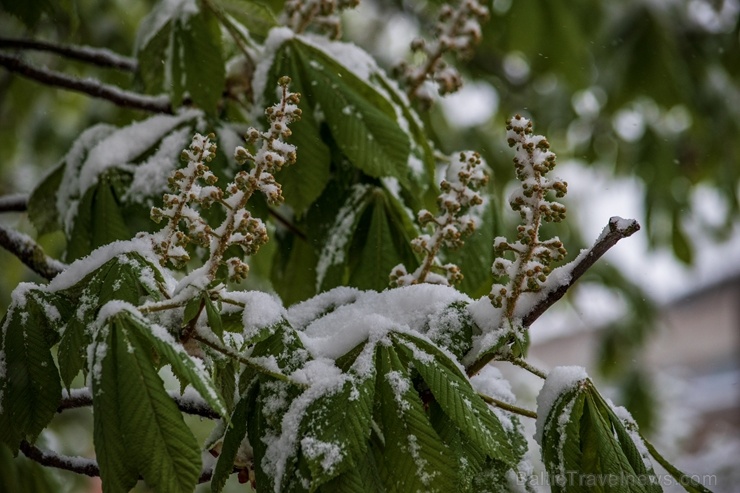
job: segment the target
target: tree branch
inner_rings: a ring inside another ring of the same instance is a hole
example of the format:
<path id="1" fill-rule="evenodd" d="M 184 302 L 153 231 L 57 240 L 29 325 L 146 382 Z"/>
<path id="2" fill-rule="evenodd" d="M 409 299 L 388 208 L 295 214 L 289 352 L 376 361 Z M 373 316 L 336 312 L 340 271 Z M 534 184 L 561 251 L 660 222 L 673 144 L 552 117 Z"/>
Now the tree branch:
<path id="1" fill-rule="evenodd" d="M 619 241 L 632 235 L 640 229 L 639 223 L 635 220 L 612 217 L 593 246 L 584 252 L 576 259 L 569 264 L 561 268 L 567 268 L 570 272 L 567 281 L 546 292 L 545 296 L 522 318 L 523 326 L 528 327 L 542 315 L 547 309 L 564 296 L 568 289 L 600 258 Z"/>
<path id="2" fill-rule="evenodd" d="M 71 46 L 61 45 L 51 42 L 29 39 L 17 39 L 0 37 L 0 48 L 7 48 L 21 50 L 31 50 L 47 52 L 57 54 L 66 58 L 93 64 L 102 67 L 113 68 L 133 72 L 137 71 L 138 67 L 138 63 L 135 59 L 123 56 L 106 49 L 96 48 L 85 46 Z"/>
<path id="3" fill-rule="evenodd" d="M 0 246 L 4 248 L 13 254 L 32 270 L 44 278 L 50 280 L 63 271 L 66 266 L 62 263 L 46 255 L 42 248 L 32 239 L 26 235 L 0 225 Z"/>
<path id="4" fill-rule="evenodd" d="M 35 81 L 51 86 L 59 87 L 78 92 L 94 97 L 107 100 L 119 106 L 158 113 L 174 114 L 169 99 L 165 96 L 150 96 L 123 90 L 115 86 L 108 85 L 92 79 L 80 79 L 58 72 L 43 68 L 37 68 L 23 61 L 18 57 L 0 53 L 0 65 L 10 71 Z"/>
<path id="5" fill-rule="evenodd" d="M 28 194 L 13 194 L 11 195 L 0 196 L 0 213 L 7 212 L 23 212 L 27 210 L 28 200 Z"/>
<path id="6" fill-rule="evenodd" d="M 184 397 L 176 392 L 170 392 L 169 394 L 177 406 L 179 410 L 187 414 L 203 417 L 209 419 L 219 419 L 221 416 L 215 411 L 203 400 L 190 397 Z M 93 398 L 89 389 L 85 388 L 73 389 L 68 393 L 64 392 L 60 403 L 57 412 L 61 412 L 65 410 L 91 406 L 93 402 Z"/>
<path id="7" fill-rule="evenodd" d="M 100 475 L 100 470 L 96 461 L 88 458 L 60 455 L 53 452 L 45 452 L 24 440 L 20 444 L 20 450 L 30 459 L 46 467 L 52 467 L 65 470 L 92 477 L 96 477 Z"/>
<path id="8" fill-rule="evenodd" d="M 534 419 L 537 419 L 537 414 L 533 411 L 510 404 L 482 393 L 477 394 L 487 403 L 509 412 Z"/>
<path id="9" fill-rule="evenodd" d="M 52 467 L 65 470 L 92 477 L 100 477 L 100 468 L 95 460 L 82 457 L 61 455 L 54 452 L 44 451 L 23 440 L 20 444 L 20 450 L 30 459 L 46 467 Z M 213 473 L 213 469 L 209 468 L 202 471 L 198 480 L 198 484 L 204 483 L 211 480 Z"/>

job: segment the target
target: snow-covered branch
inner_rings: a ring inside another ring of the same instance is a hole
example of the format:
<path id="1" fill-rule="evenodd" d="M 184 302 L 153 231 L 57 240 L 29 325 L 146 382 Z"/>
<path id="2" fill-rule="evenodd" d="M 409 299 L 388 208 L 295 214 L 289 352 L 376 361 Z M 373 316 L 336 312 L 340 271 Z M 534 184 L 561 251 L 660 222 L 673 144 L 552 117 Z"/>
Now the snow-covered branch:
<path id="1" fill-rule="evenodd" d="M 24 440 L 20 444 L 20 450 L 30 459 L 46 467 L 52 467 L 65 470 L 92 477 L 100 477 L 100 469 L 96 460 L 80 457 L 64 455 L 42 450 Z M 213 470 L 209 468 L 202 471 L 198 479 L 199 484 L 210 481 L 213 475 Z"/>
<path id="2" fill-rule="evenodd" d="M 194 415 L 209 419 L 219 419 L 221 416 L 215 411 L 202 399 L 198 397 L 190 395 L 184 396 L 174 391 L 169 393 L 179 410 L 187 414 Z M 60 403 L 56 412 L 61 412 L 65 410 L 91 406 L 93 402 L 92 394 L 88 388 L 82 388 L 80 389 L 73 389 L 70 393 L 64 392 Z"/>
<path id="3" fill-rule="evenodd" d="M 547 309 L 564 296 L 568 289 L 600 258 L 619 241 L 632 235 L 640 229 L 640 225 L 636 220 L 617 217 L 612 217 L 593 246 L 586 250 L 573 261 L 562 268 L 568 268 L 569 275 L 563 277 L 564 282 L 551 287 L 544 292 L 544 296 L 522 319 L 524 327 L 528 327 L 542 315 Z"/>
<path id="4" fill-rule="evenodd" d="M 10 71 L 35 81 L 51 86 L 58 87 L 86 94 L 93 97 L 107 100 L 119 106 L 157 113 L 172 114 L 173 112 L 169 99 L 165 96 L 150 96 L 124 90 L 117 87 L 101 83 L 96 80 L 75 78 L 62 73 L 44 68 L 35 67 L 25 62 L 18 57 L 0 53 L 0 65 Z"/>
<path id="5" fill-rule="evenodd" d="M 107 49 L 84 46 L 72 46 L 62 45 L 52 42 L 30 39 L 20 39 L 0 37 L 0 48 L 4 48 L 20 50 L 32 50 L 53 53 L 68 58 L 88 63 L 102 67 L 112 68 L 134 72 L 138 69 L 138 64 L 136 60 L 132 58 L 123 56 Z"/>
<path id="6" fill-rule="evenodd" d="M 0 196 L 0 213 L 7 212 L 23 212 L 27 210 L 28 202 L 28 198 L 29 198 L 27 194 L 12 194 L 10 195 Z"/>
<path id="7" fill-rule="evenodd" d="M 64 270 L 65 265 L 58 261 L 46 255 L 42 248 L 32 239 L 26 235 L 0 225 L 0 246 L 12 253 L 20 260 L 35 272 L 47 280 L 51 280 Z"/>

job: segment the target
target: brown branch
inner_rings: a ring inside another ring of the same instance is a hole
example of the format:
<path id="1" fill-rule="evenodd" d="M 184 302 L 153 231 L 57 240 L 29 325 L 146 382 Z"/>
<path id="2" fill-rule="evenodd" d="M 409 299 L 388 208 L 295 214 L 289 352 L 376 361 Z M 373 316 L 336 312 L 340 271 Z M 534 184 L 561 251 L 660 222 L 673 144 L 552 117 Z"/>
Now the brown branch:
<path id="1" fill-rule="evenodd" d="M 479 396 L 487 403 L 494 406 L 512 413 L 531 418 L 536 420 L 537 416 L 536 412 L 510 404 L 500 400 L 484 394 L 478 393 Z"/>
<path id="2" fill-rule="evenodd" d="M 535 321 L 550 307 L 565 295 L 568 289 L 600 258 L 621 239 L 631 236 L 641 228 L 637 220 L 627 220 L 617 217 L 612 217 L 602 233 L 591 248 L 585 251 L 576 259 L 559 269 L 566 269 L 567 275 L 564 282 L 550 287 L 545 287 L 540 295 L 541 299 L 530 309 L 525 313 L 521 315 L 522 325 L 527 328 Z M 466 373 L 471 376 L 477 373 L 484 367 L 496 356 L 496 352 L 490 352 L 477 359 L 466 368 Z M 556 279 L 560 276 L 551 275 L 549 279 Z"/>
<path id="3" fill-rule="evenodd" d="M 188 414 L 203 417 L 209 419 L 218 419 L 221 417 L 217 412 L 210 408 L 206 402 L 183 397 L 174 392 L 169 394 L 180 411 Z M 64 394 L 57 410 L 59 413 L 65 410 L 91 406 L 93 403 L 92 395 L 88 389 L 74 389 L 70 394 Z"/>
<path id="4" fill-rule="evenodd" d="M 18 57 L 0 53 L 0 65 L 10 71 L 32 80 L 46 85 L 58 87 L 82 93 L 94 97 L 107 100 L 119 106 L 157 113 L 174 114 L 169 99 L 165 96 L 150 96 L 123 90 L 115 86 L 104 84 L 96 80 L 75 78 L 59 72 L 33 66 L 23 61 Z"/>
<path id="5" fill-rule="evenodd" d="M 28 202 L 28 198 L 29 198 L 27 194 L 14 194 L 10 195 L 0 196 L 0 213 L 7 212 L 23 212 L 27 210 Z"/>
<path id="6" fill-rule="evenodd" d="M 0 246 L 13 254 L 27 266 L 42 277 L 48 280 L 51 280 L 64 270 L 64 264 L 46 255 L 42 248 L 32 239 L 26 235 L 0 225 Z"/>
<path id="7" fill-rule="evenodd" d="M 65 470 L 92 477 L 96 477 L 100 476 L 100 470 L 96 461 L 92 459 L 77 457 L 72 457 L 45 451 L 43 451 L 24 440 L 20 444 L 20 450 L 30 459 L 46 467 L 52 467 Z"/>
<path id="8" fill-rule="evenodd" d="M 534 306 L 522 319 L 523 325 L 527 328 L 542 315 L 547 309 L 564 296 L 568 289 L 611 248 L 619 241 L 632 235 L 640 229 L 639 223 L 635 220 L 627 220 L 617 217 L 612 217 L 593 246 L 576 260 L 574 265 L 570 269 L 570 275 L 568 281 L 546 292 L 545 297 Z"/>
<path id="9" fill-rule="evenodd" d="M 100 469 L 97 462 L 93 459 L 68 456 L 48 451 L 44 451 L 23 440 L 20 444 L 20 450 L 30 459 L 46 467 L 51 467 L 65 470 L 92 477 L 100 477 Z M 213 473 L 213 469 L 209 468 L 202 471 L 198 479 L 198 484 L 204 483 L 211 480 Z"/>
<path id="10" fill-rule="evenodd" d="M 93 64 L 102 67 L 113 68 L 133 72 L 137 71 L 138 67 L 138 63 L 135 59 L 123 56 L 106 49 L 96 48 L 85 46 L 67 46 L 45 41 L 29 39 L 20 39 L 0 37 L 0 48 L 5 48 L 21 50 L 33 50 L 53 53 L 67 58 Z"/>

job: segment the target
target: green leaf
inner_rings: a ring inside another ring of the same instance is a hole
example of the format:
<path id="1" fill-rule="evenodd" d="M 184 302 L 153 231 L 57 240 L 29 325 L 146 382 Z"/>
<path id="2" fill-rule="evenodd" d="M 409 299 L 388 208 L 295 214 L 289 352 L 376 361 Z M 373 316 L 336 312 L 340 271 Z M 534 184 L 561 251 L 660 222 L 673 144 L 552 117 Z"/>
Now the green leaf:
<path id="1" fill-rule="evenodd" d="M 80 201 L 72 232 L 69 236 L 66 254 L 66 260 L 74 260 L 87 255 L 97 248 L 117 240 L 130 239 L 132 235 L 124 219 L 120 202 L 115 194 L 113 180 L 117 179 L 112 172 L 100 177 L 97 184 L 87 190 Z"/>
<path id="2" fill-rule="evenodd" d="M 408 266 L 415 266 L 417 261 L 411 248 L 408 233 L 403 224 L 399 224 L 397 216 L 393 214 L 389 204 L 389 198 L 384 190 L 380 188 L 375 188 L 370 198 L 372 207 L 369 219 L 369 225 L 366 226 L 368 218 L 364 218 L 358 225 L 357 232 L 354 236 L 350 259 L 357 259 L 350 264 L 350 273 L 349 284 L 362 289 L 372 289 L 380 291 L 387 287 L 389 283 L 389 276 L 393 268 L 401 262 Z"/>
<path id="3" fill-rule="evenodd" d="M 167 393 L 157 371 L 153 366 L 147 341 L 158 341 L 155 337 L 143 338 L 142 328 L 126 310 L 110 316 L 98 332 L 92 351 L 95 357 L 91 363 L 94 421 L 94 443 L 103 481 L 107 492 L 127 492 L 133 487 L 140 475 L 151 487 L 162 492 L 192 492 L 196 484 L 201 464 L 198 443 L 185 423 L 177 406 Z"/>
<path id="4" fill-rule="evenodd" d="M 311 473 L 311 482 L 310 491 L 314 492 L 322 485 L 343 473 L 356 467 L 364 458 L 371 429 L 373 401 L 375 390 L 375 372 L 371 371 L 361 377 L 351 374 L 338 391 L 324 395 L 312 402 L 306 410 L 299 429 L 300 445 L 300 460 L 305 460 Z"/>
<path id="5" fill-rule="evenodd" d="M 378 346 L 377 363 L 378 374 L 376 392 L 377 396 L 375 416 L 385 439 L 384 447 L 380 453 L 384 462 L 383 473 L 383 481 L 388 491 L 397 492 L 424 491 L 429 493 L 454 491 L 455 479 L 457 474 L 455 460 L 430 423 L 424 411 L 424 407 L 409 377 L 407 368 L 403 364 L 393 347 Z"/>
<path id="6" fill-rule="evenodd" d="M 214 385 L 200 363 L 197 363 L 173 337 L 165 328 L 151 324 L 136 312 L 130 311 L 123 311 L 118 315 L 120 324 L 125 327 L 131 338 L 138 338 L 142 347 L 153 348 L 166 362 L 172 366 L 174 372 L 178 375 L 185 378 L 209 405 L 221 416 L 226 416 L 228 413 Z"/>
<path id="7" fill-rule="evenodd" d="M 61 399 L 61 384 L 59 374 L 50 350 L 59 340 L 58 332 L 63 324 L 62 316 L 67 312 L 62 301 L 53 295 L 34 289 L 30 284 L 22 284 L 14 291 L 13 301 L 2 322 L 0 333 L 0 361 L 5 375 L 0 381 L 0 442 L 7 444 L 15 455 L 21 440 L 26 439 L 33 442 L 53 417 Z"/>
<path id="8" fill-rule="evenodd" d="M 272 10 L 264 3 L 252 0 L 216 0 L 214 3 L 229 15 L 244 26 L 250 34 L 265 37 L 271 28 L 278 25 L 278 21 Z"/>
<path id="9" fill-rule="evenodd" d="M 547 413 L 544 423 L 542 437 L 543 457 L 548 474 L 555 479 L 552 485 L 553 492 L 583 492 L 596 490 L 607 492 L 658 492 L 662 490 L 647 457 L 640 453 L 632 437 L 610 406 L 598 393 L 589 379 L 584 379 L 574 386 L 566 386 L 549 409 L 537 410 Z M 559 378 L 555 369 L 547 379 L 555 381 Z M 544 391 L 551 391 L 546 380 Z"/>
<path id="10" fill-rule="evenodd" d="M 255 380 L 236 405 L 232 413 L 229 426 L 224 437 L 222 448 L 215 467 L 211 481 L 211 492 L 217 493 L 222 490 L 228 478 L 233 471 L 235 459 L 240 446 L 247 432 L 247 428 L 248 416 L 256 398 L 257 385 Z"/>
<path id="11" fill-rule="evenodd" d="M 409 136 L 399 127 L 394 109 L 387 99 L 366 81 L 362 80 L 335 59 L 323 51 L 294 38 L 285 44 L 293 46 L 306 79 L 311 82 L 312 93 L 303 94 L 314 105 L 320 105 L 335 141 L 344 154 L 354 165 L 372 177 L 393 176 L 403 184 L 408 184 L 408 160 L 410 149 Z"/>
<path id="12" fill-rule="evenodd" d="M 316 283 L 320 292 L 342 285 L 345 279 L 352 240 L 363 214 L 373 198 L 372 188 L 366 185 L 359 184 L 352 187 L 346 199 L 337 212 L 335 218 L 326 235 L 325 244 L 322 249 L 317 264 L 317 274 Z"/>
<path id="13" fill-rule="evenodd" d="M 108 301 L 117 300 L 138 304 L 143 296 L 156 300 L 161 299 L 160 286 L 165 283 L 159 268 L 136 252 L 129 252 L 114 257 L 86 276 L 77 284 L 63 291 L 64 295 L 75 301 L 76 307 L 61 338 L 58 355 L 60 373 L 65 386 L 69 388 L 74 378 L 85 366 L 87 356 L 85 349 L 91 341 L 88 329 L 95 321 L 99 309 Z"/>
<path id="14" fill-rule="evenodd" d="M 225 86 L 225 62 L 222 51 L 220 27 L 214 15 L 209 10 L 201 10 L 197 15 L 181 16 L 177 19 L 182 23 L 182 28 L 175 31 L 175 37 L 173 50 L 179 50 L 183 57 L 178 61 L 183 64 L 182 71 L 185 77 L 185 84 L 184 88 L 189 94 L 195 104 L 209 114 L 215 114 Z"/>
<path id="15" fill-rule="evenodd" d="M 29 218 L 40 235 L 57 231 L 61 226 L 57 209 L 57 191 L 61 183 L 64 172 L 65 163 L 62 161 L 36 186 L 29 196 L 28 205 L 28 212 Z"/>
<path id="16" fill-rule="evenodd" d="M 209 296 L 205 295 L 203 297 L 205 304 L 206 313 L 208 322 L 211 329 L 220 339 L 223 339 L 223 325 L 221 317 L 221 313 Z"/>
<path id="17" fill-rule="evenodd" d="M 183 324 L 187 324 L 191 322 L 200 314 L 203 301 L 203 297 L 194 297 L 189 300 L 186 304 L 184 309 L 183 320 Z"/>
<path id="18" fill-rule="evenodd" d="M 305 349 L 297 333 L 286 319 L 280 322 L 268 327 L 272 334 L 266 337 L 255 344 L 251 354 L 252 357 L 274 357 L 278 366 L 285 374 L 289 374 L 302 366 L 309 359 L 309 354 Z"/>
<path id="19" fill-rule="evenodd" d="M 198 107 L 209 114 L 215 114 L 225 86 L 225 65 L 219 25 L 213 13 L 189 2 L 182 1 L 161 3 L 142 21 L 137 37 L 136 50 L 142 79 L 150 92 L 168 91 L 173 107 L 181 106 L 186 92 Z M 161 71 L 163 61 L 165 70 Z"/>
<path id="20" fill-rule="evenodd" d="M 454 363 L 436 347 L 418 338 L 405 334 L 398 334 L 398 338 L 401 342 L 400 348 L 406 357 L 413 362 L 414 367 L 427 385 L 442 409 L 449 418 L 465 435 L 475 445 L 491 457 L 502 461 L 512 467 L 516 466 L 516 459 L 513 454 L 511 444 L 499 420 L 477 394 L 466 377 Z"/>

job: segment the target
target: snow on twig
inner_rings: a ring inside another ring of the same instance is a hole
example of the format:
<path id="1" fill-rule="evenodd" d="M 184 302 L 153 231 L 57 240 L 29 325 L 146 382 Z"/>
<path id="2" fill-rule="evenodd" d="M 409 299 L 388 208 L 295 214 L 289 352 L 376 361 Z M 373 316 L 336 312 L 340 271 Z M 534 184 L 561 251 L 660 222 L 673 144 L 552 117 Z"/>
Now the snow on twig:
<path id="1" fill-rule="evenodd" d="M 0 196 L 0 213 L 5 212 L 23 212 L 27 210 L 29 196 L 26 194 L 12 194 L 10 195 Z"/>
<path id="2" fill-rule="evenodd" d="M 549 287 L 542 294 L 544 295 L 539 302 L 534 305 L 522 319 L 523 325 L 528 327 L 541 316 L 547 309 L 564 296 L 568 289 L 601 257 L 620 240 L 626 238 L 639 231 L 640 225 L 636 220 L 617 217 L 612 217 L 593 246 L 589 249 L 585 250 L 572 262 L 555 270 L 568 269 L 569 276 L 554 276 L 564 281 Z"/>
<path id="3" fill-rule="evenodd" d="M 66 265 L 46 255 L 42 248 L 32 239 L 26 235 L 0 225 L 0 245 L 13 254 L 26 265 L 39 275 L 48 280 L 51 280 L 64 270 Z"/>
<path id="4" fill-rule="evenodd" d="M 98 66 L 119 69 L 134 72 L 138 69 L 138 64 L 135 59 L 121 55 L 110 50 L 102 48 L 97 48 L 86 46 L 69 46 L 41 40 L 8 38 L 0 37 L 0 48 L 41 51 L 53 53 L 67 58 L 89 63 Z"/>
<path id="5" fill-rule="evenodd" d="M 55 71 L 44 68 L 35 67 L 25 62 L 18 57 L 0 53 L 0 65 L 12 72 L 46 85 L 59 87 L 78 92 L 94 97 L 107 100 L 119 106 L 142 110 L 157 113 L 174 114 L 169 99 L 165 96 L 150 96 L 128 91 L 90 79 L 80 79 Z"/>

